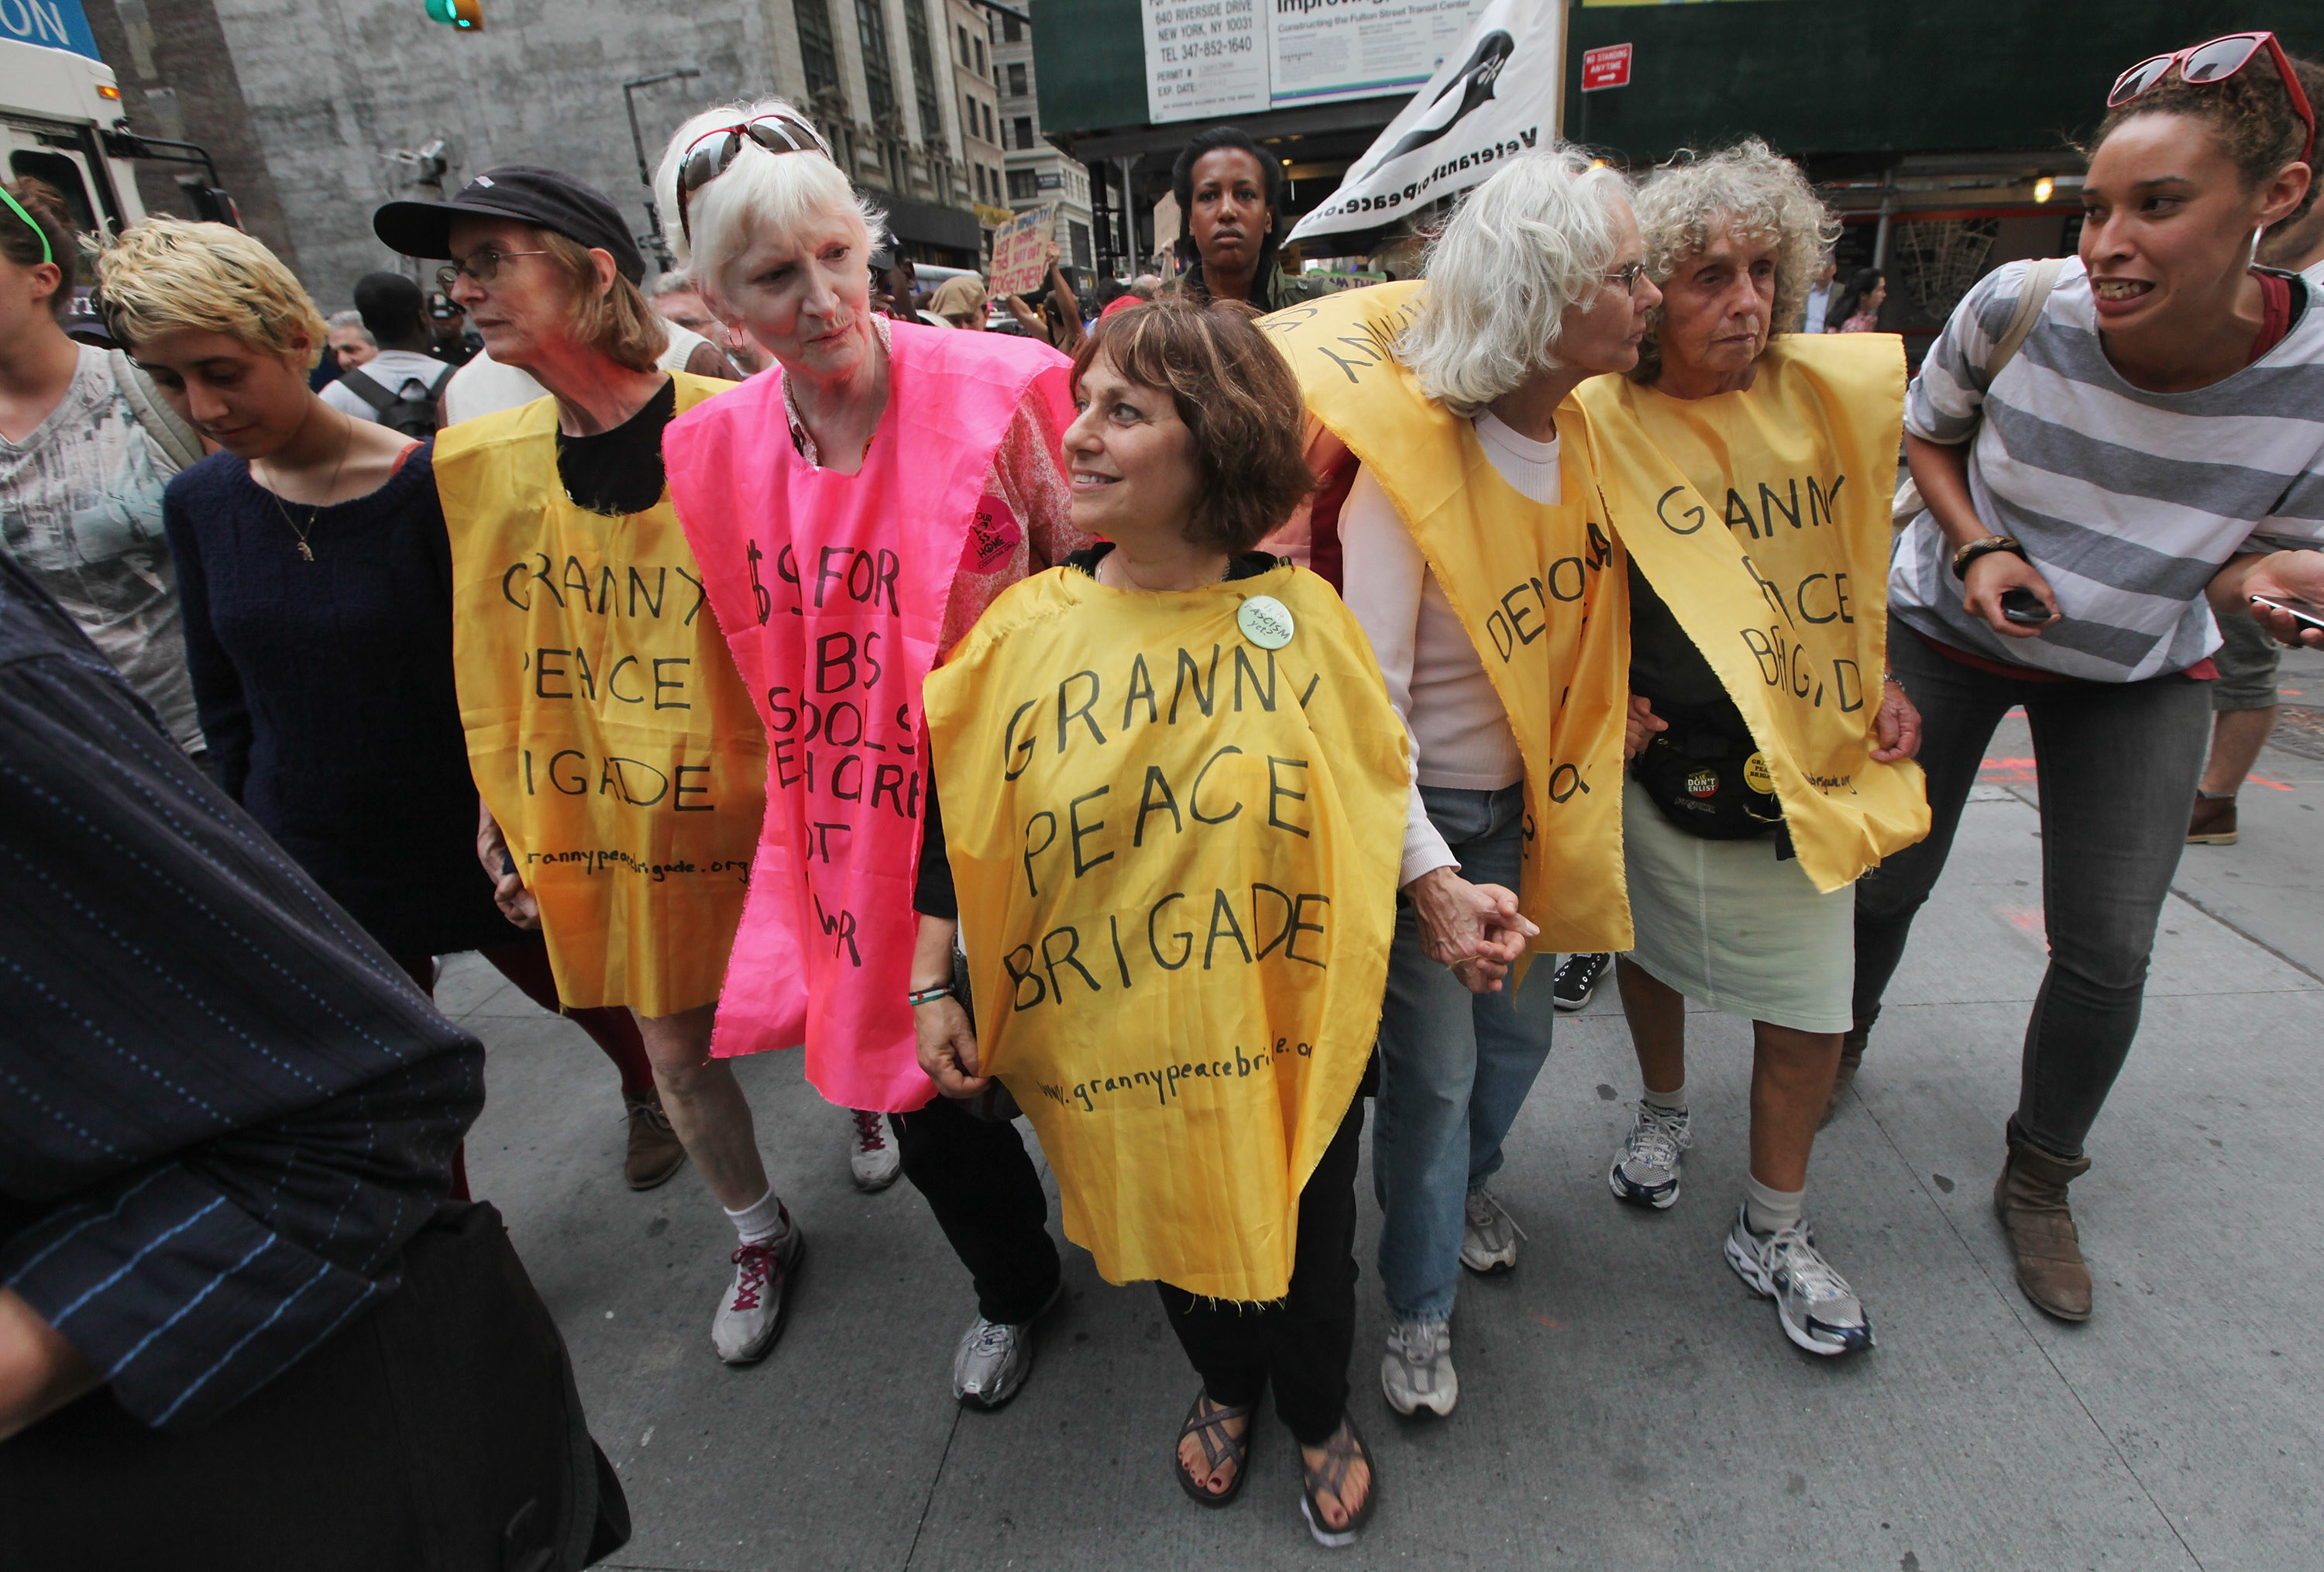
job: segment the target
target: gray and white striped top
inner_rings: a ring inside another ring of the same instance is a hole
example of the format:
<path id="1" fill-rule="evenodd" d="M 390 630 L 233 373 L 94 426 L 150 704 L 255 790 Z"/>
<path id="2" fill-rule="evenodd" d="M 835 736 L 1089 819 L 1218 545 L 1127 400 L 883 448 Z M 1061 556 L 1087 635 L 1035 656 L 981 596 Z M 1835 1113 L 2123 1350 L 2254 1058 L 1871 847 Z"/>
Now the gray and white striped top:
<path id="1" fill-rule="evenodd" d="M 2079 259 L 2068 261 L 2022 350 L 1988 385 L 1984 365 L 2010 318 L 2030 264 L 2009 264 L 1978 282 L 1956 310 L 1909 389 L 1904 424 L 1915 435 L 1941 443 L 1970 442 L 1967 476 L 1978 514 L 1995 532 L 2015 536 L 2056 596 L 2062 618 L 2033 640 L 2006 640 L 1964 613 L 1946 541 L 1927 511 L 1900 534 L 1891 559 L 1890 612 L 1927 636 L 1978 655 L 2095 681 L 2134 681 L 2195 665 L 2220 643 L 2203 591 L 2217 569 L 2237 552 L 2324 547 L 2324 290 L 2288 274 L 2308 305 L 2287 336 L 2261 358 L 2218 384 L 2168 395 L 2135 389 L 2108 364 L 2098 339 L 2088 278 Z"/>

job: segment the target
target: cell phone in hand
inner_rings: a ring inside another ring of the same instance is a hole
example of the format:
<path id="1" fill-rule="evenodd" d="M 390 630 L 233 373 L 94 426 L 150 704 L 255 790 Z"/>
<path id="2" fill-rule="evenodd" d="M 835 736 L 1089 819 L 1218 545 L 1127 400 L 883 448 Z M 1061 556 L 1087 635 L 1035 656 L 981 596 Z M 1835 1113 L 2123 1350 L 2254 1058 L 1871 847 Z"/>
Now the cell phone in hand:
<path id="1" fill-rule="evenodd" d="M 2006 621 L 2021 625 L 2043 625 L 2052 619 L 2052 613 L 2030 588 L 2020 586 L 2006 590 L 2000 598 L 2000 606 Z"/>
<path id="2" fill-rule="evenodd" d="M 2293 617 L 2305 628 L 2324 629 L 2324 609 L 2306 602 L 2284 597 L 2273 597 L 2255 595 L 2249 597 L 2254 605 L 2288 614 Z"/>

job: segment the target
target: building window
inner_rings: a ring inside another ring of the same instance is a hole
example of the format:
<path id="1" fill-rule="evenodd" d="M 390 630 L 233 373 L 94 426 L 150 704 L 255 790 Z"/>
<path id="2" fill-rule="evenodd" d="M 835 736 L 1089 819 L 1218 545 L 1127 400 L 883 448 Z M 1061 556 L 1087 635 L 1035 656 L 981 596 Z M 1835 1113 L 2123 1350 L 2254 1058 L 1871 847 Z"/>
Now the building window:
<path id="1" fill-rule="evenodd" d="M 958 51 L 956 59 L 964 67 L 972 57 L 969 42 L 969 35 L 965 25 L 955 25 L 958 41 Z"/>
<path id="2" fill-rule="evenodd" d="M 1032 118 L 1024 115 L 1014 117 L 1016 144 L 1019 149 L 1029 150 L 1035 146 L 1035 138 Z"/>
<path id="3" fill-rule="evenodd" d="M 840 84 L 835 41 L 825 0 L 795 0 L 794 5 L 806 81 L 810 97 L 827 89 L 837 89 Z"/>
<path id="4" fill-rule="evenodd" d="M 880 0 L 856 0 L 855 8 L 870 117 L 876 125 L 887 121 L 894 115 L 897 106 L 884 20 Z"/>
<path id="5" fill-rule="evenodd" d="M 979 38 L 974 41 L 975 70 L 982 76 L 987 70 L 987 58 L 984 39 Z"/>
<path id="6" fill-rule="evenodd" d="M 1021 42 L 1022 36 L 1022 25 L 1017 16 L 1004 14 L 1001 20 L 1002 32 L 1002 41 L 1012 43 Z"/>
<path id="7" fill-rule="evenodd" d="M 989 142 L 998 144 L 999 139 L 996 131 L 991 104 L 982 105 L 984 138 Z"/>
<path id="8" fill-rule="evenodd" d="M 1068 219 L 1070 247 L 1075 267 L 1086 270 L 1093 266 L 1091 229 L 1089 226 Z"/>
<path id="9" fill-rule="evenodd" d="M 925 7 L 927 0 L 905 0 L 908 42 L 923 143 L 930 147 L 942 147 L 940 103 L 931 35 Z"/>
<path id="10" fill-rule="evenodd" d="M 974 166 L 977 193 L 980 202 L 987 199 L 987 190 L 984 167 L 981 165 Z"/>
<path id="11" fill-rule="evenodd" d="M 1007 67 L 1007 90 L 1012 96 L 1022 97 L 1028 91 L 1026 67 L 1023 62 L 1011 62 Z"/>
<path id="12" fill-rule="evenodd" d="M 1031 170 L 1020 169 L 1008 171 L 1008 194 L 1011 199 L 1030 199 L 1038 196 L 1038 173 Z"/>

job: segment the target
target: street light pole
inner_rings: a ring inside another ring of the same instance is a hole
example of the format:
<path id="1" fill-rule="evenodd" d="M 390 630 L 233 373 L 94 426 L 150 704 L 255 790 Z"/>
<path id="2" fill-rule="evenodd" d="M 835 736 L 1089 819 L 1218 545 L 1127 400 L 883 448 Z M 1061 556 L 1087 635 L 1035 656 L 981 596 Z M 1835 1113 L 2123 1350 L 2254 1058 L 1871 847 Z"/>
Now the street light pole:
<path id="1" fill-rule="evenodd" d="M 697 78 L 701 75 L 697 68 L 685 67 L 653 76 L 623 82 L 622 88 L 641 186 L 645 188 L 644 206 L 650 225 L 645 237 L 661 270 L 668 271 L 675 263 L 664 238 L 634 99 L 635 90 L 675 80 Z"/>

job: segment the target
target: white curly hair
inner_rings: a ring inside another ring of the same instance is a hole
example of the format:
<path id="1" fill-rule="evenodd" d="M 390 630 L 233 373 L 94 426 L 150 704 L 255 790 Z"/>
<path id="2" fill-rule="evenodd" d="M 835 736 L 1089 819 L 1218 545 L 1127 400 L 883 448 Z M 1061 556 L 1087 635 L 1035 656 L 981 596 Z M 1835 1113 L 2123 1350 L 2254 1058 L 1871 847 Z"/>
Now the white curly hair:
<path id="1" fill-rule="evenodd" d="M 1471 417 L 1537 375 L 1563 367 L 1555 354 L 1567 306 L 1594 300 L 1618 245 L 1614 214 L 1630 197 L 1629 179 L 1568 144 L 1526 153 L 1468 193 L 1426 250 L 1418 315 L 1397 340 L 1397 356 L 1415 373 L 1425 393 L 1456 415 Z"/>
<path id="2" fill-rule="evenodd" d="M 1769 338 L 1798 328 L 1822 257 L 1840 236 L 1840 227 L 1820 202 L 1799 167 L 1774 152 L 1762 139 L 1751 138 L 1707 156 L 1685 150 L 1655 169 L 1638 189 L 1634 204 L 1644 244 L 1647 276 L 1658 286 L 1665 285 L 1687 260 L 1705 251 L 1721 232 L 1738 240 L 1775 244 L 1777 281 Z M 1659 306 L 1647 314 L 1647 333 L 1633 380 L 1652 384 L 1662 370 L 1658 337 L 1664 312 Z"/>

